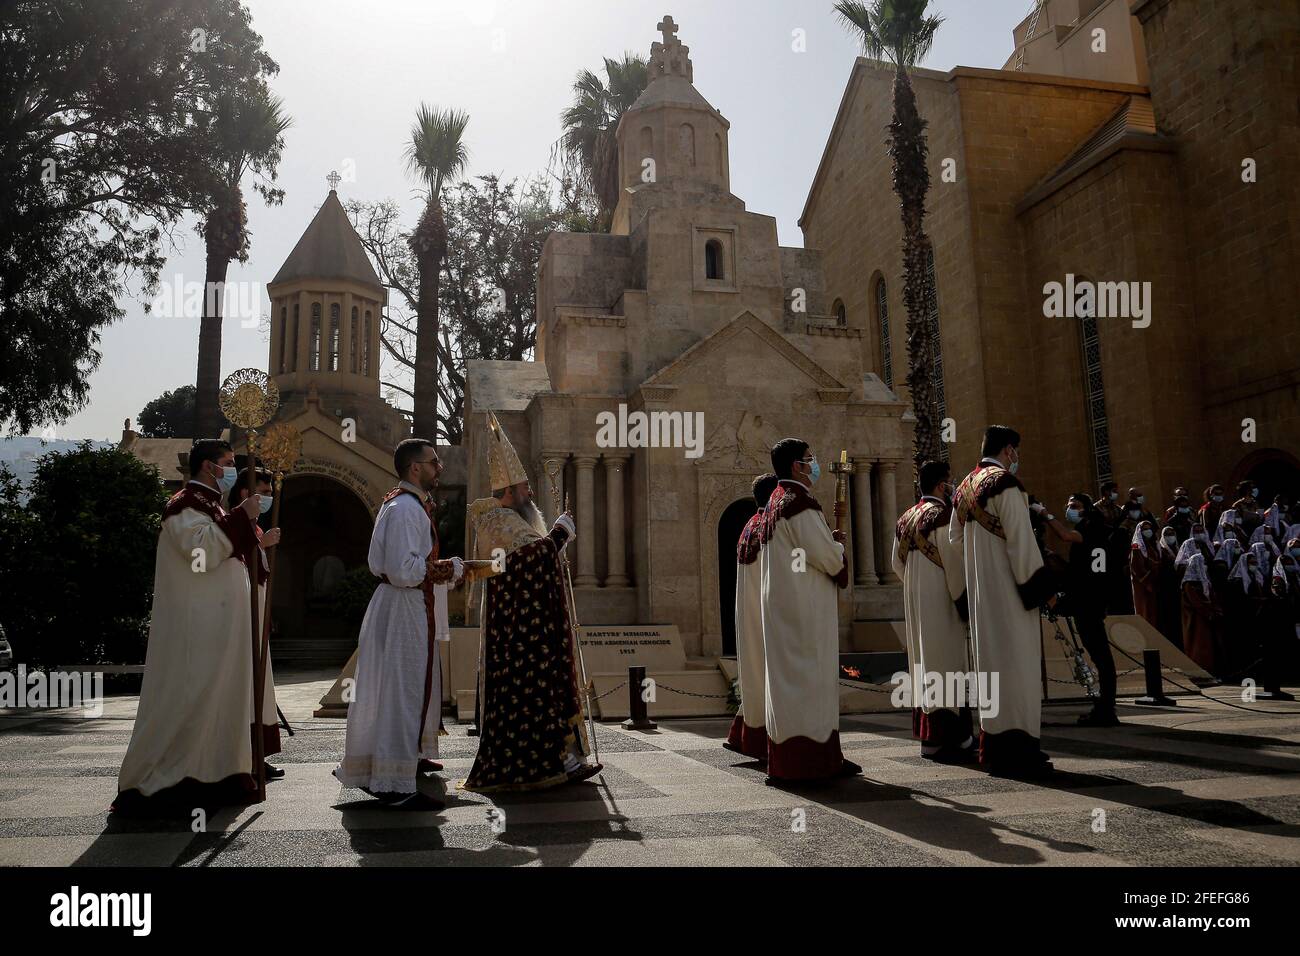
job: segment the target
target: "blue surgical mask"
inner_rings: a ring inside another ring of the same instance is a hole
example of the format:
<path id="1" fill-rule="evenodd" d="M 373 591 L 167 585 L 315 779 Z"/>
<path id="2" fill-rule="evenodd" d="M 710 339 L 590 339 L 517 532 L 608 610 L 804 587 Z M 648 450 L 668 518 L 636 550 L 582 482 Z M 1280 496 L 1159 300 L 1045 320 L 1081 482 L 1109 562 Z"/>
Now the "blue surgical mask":
<path id="1" fill-rule="evenodd" d="M 1214 495 L 1212 499 L 1215 503 L 1221 503 L 1224 499 L 1224 495 Z"/>
<path id="2" fill-rule="evenodd" d="M 1177 509 L 1179 514 L 1186 514 L 1190 513 L 1191 508 L 1187 507 L 1180 507 Z"/>
<path id="3" fill-rule="evenodd" d="M 1119 498 L 1118 492 L 1112 492 L 1109 494 L 1109 498 L 1111 501 L 1115 501 Z"/>
<path id="4" fill-rule="evenodd" d="M 1136 498 L 1136 502 L 1140 505 L 1145 503 L 1145 495 L 1140 495 Z"/>
<path id="5" fill-rule="evenodd" d="M 1146 528 L 1143 532 L 1143 536 L 1147 539 L 1151 539 L 1154 535 L 1154 531 Z"/>
<path id="6" fill-rule="evenodd" d="M 809 483 L 814 484 L 819 480 L 821 472 L 819 463 L 815 455 L 809 464 L 810 466 Z"/>
<path id="7" fill-rule="evenodd" d="M 1012 475 L 1016 475 L 1018 471 L 1020 460 L 1019 461 L 1018 451 L 1016 460 L 1010 463 L 1008 470 Z"/>
<path id="8" fill-rule="evenodd" d="M 262 515 L 270 512 L 273 505 L 273 495 L 262 495 L 260 499 L 259 511 Z"/>
<path id="9" fill-rule="evenodd" d="M 220 492 L 223 495 L 227 494 L 236 484 L 238 475 L 236 467 L 230 466 L 225 466 L 221 476 L 217 479 Z"/>
<path id="10" fill-rule="evenodd" d="M 1068 521 L 1072 523 L 1076 523 L 1080 520 L 1081 512 L 1077 509 L 1071 508 L 1067 508 L 1065 513 Z"/>
<path id="11" fill-rule="evenodd" d="M 1259 498 L 1259 490 L 1256 486 L 1256 488 L 1252 488 L 1251 493 L 1252 498 Z"/>

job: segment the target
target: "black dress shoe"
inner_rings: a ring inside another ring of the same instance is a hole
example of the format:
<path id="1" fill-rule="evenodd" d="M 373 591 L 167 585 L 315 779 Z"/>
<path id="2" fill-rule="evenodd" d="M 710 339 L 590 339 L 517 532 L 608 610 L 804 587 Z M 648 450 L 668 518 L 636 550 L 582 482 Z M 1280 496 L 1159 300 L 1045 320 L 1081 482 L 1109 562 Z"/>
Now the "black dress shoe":
<path id="1" fill-rule="evenodd" d="M 599 774 L 603 771 L 603 764 L 597 763 L 585 764 L 577 770 L 568 774 L 568 782 L 573 783 L 580 782 L 591 778 Z"/>
<path id="2" fill-rule="evenodd" d="M 853 762 L 846 759 L 842 759 L 842 766 L 837 776 L 844 777 L 850 777 L 859 775 L 863 772 L 861 766 Z"/>
<path id="3" fill-rule="evenodd" d="M 1110 727 L 1119 726 L 1120 722 L 1113 711 L 1104 711 L 1094 710 L 1078 718 L 1077 725 L 1088 727 Z"/>
<path id="4" fill-rule="evenodd" d="M 421 758 L 418 763 L 417 768 L 417 772 L 423 773 L 430 772 L 440 772 L 444 770 L 443 765 L 439 762 L 425 758 Z"/>
<path id="5" fill-rule="evenodd" d="M 442 810 L 446 806 L 444 802 L 427 794 L 418 792 L 396 802 L 387 804 L 387 809 L 408 812 L 432 812 Z"/>
<path id="6" fill-rule="evenodd" d="M 1040 779 L 1051 776 L 1055 769 L 1050 760 L 1045 757 L 1042 761 L 1038 761 L 1027 763 L 1020 763 L 1009 765 L 992 765 L 989 772 L 992 776 L 1020 780 L 1031 780 Z"/>
<path id="7" fill-rule="evenodd" d="M 286 772 L 282 769 L 264 762 L 264 771 L 266 780 L 275 780 L 283 778 Z"/>

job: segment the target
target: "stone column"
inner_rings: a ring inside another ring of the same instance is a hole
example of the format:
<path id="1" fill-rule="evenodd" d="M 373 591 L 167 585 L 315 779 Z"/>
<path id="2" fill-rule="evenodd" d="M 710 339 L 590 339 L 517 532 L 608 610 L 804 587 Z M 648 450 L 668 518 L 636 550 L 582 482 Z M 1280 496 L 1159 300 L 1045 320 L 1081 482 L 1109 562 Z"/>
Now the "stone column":
<path id="1" fill-rule="evenodd" d="M 599 585 L 595 573 L 595 553 L 594 470 L 597 459 L 593 456 L 579 456 L 575 458 L 577 494 L 577 573 L 573 581 L 574 587 L 593 587 Z"/>
<path id="2" fill-rule="evenodd" d="M 873 463 L 865 458 L 855 459 L 853 476 L 854 488 L 854 537 L 856 544 L 855 553 L 855 583 L 861 585 L 875 584 L 878 580 L 875 570 L 875 542 L 872 517 L 871 475 Z"/>
<path id="3" fill-rule="evenodd" d="M 878 576 L 881 584 L 894 584 L 894 576 L 888 560 L 883 557 L 891 553 L 892 541 L 890 540 L 899 514 L 896 501 L 895 478 L 897 461 L 880 461 L 877 468 L 882 512 L 881 538 L 882 569 Z"/>
<path id="4" fill-rule="evenodd" d="M 606 481 L 608 573 L 605 582 L 605 587 L 626 587 L 630 583 L 625 571 L 624 514 L 624 476 L 629 455 L 625 453 L 605 453 L 604 460 Z"/>
<path id="5" fill-rule="evenodd" d="M 544 451 L 538 463 L 539 489 L 538 503 L 544 514 L 548 516 L 547 524 L 551 524 L 563 509 L 563 464 L 567 459 L 567 454 L 555 451 Z M 547 470 L 548 462 L 556 461 L 561 464 L 553 484 Z"/>

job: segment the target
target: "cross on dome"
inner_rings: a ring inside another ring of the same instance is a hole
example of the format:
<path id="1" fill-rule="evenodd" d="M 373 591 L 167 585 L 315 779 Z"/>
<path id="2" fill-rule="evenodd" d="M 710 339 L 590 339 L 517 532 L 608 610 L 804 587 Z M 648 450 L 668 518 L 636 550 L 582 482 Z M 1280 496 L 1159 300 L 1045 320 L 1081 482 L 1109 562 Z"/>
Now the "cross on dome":
<path id="1" fill-rule="evenodd" d="M 326 177 L 328 183 L 329 183 L 331 192 L 336 191 L 337 184 L 341 181 L 341 177 L 336 171 L 332 170 Z"/>
<path id="2" fill-rule="evenodd" d="M 649 65 L 649 76 L 651 82 L 661 77 L 672 75 L 683 77 L 689 82 L 693 82 L 693 66 L 689 57 L 689 47 L 685 46 L 675 35 L 679 28 L 671 16 L 666 14 L 657 26 L 663 37 L 662 42 L 658 41 L 652 43 Z"/>

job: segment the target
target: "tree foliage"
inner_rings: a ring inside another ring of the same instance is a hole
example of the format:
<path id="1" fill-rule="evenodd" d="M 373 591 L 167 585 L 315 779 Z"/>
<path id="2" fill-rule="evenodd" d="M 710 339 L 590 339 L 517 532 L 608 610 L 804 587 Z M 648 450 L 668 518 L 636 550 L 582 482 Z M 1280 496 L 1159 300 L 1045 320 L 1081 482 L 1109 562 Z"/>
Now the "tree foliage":
<path id="1" fill-rule="evenodd" d="M 195 385 L 186 385 L 164 393 L 146 404 L 137 417 L 137 430 L 143 438 L 167 438 L 188 437 L 194 421 Z"/>
<path id="2" fill-rule="evenodd" d="M 7 596 L 0 614 L 17 659 L 34 664 L 143 663 L 147 640 L 161 512 L 166 499 L 155 468 L 116 448 L 95 449 L 85 441 L 75 451 L 48 454 L 38 460 L 26 508 L 18 504 L 12 476 L 0 472 L 0 524 L 6 543 L 0 550 L 0 581 Z"/>
<path id="3" fill-rule="evenodd" d="M 530 357 L 535 339 L 536 273 L 543 245 L 550 232 L 568 225 L 565 211 L 556 208 L 549 189 L 539 180 L 502 182 L 495 175 L 463 181 L 445 189 L 442 203 L 447 231 L 447 250 L 442 262 L 439 287 L 439 424 L 436 441 L 459 445 L 462 436 L 466 361 L 471 359 L 524 360 Z M 348 212 L 384 283 L 396 290 L 381 327 L 381 343 L 390 361 L 384 384 L 394 393 L 405 397 L 408 415 L 412 398 L 419 275 L 396 202 L 349 202 Z"/>
<path id="4" fill-rule="evenodd" d="M 213 192 L 214 171 L 202 146 L 204 122 L 220 95 L 275 70 L 240 0 L 8 0 L 0 5 L 0 321 L 6 344 L 0 351 L 0 420 L 19 433 L 45 422 L 63 422 L 86 402 L 87 378 L 99 363 L 99 329 L 123 316 L 116 302 L 131 277 L 146 295 L 157 282 L 169 233 L 187 211 L 199 209 Z"/>

